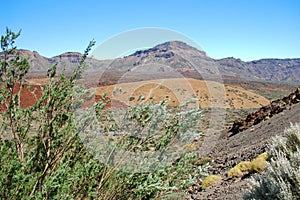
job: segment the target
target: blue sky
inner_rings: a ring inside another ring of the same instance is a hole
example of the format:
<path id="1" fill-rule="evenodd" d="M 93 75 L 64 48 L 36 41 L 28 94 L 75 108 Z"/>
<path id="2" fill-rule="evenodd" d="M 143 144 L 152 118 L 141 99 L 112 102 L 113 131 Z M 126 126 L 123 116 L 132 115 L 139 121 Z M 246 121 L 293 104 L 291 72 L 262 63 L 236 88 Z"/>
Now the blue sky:
<path id="1" fill-rule="evenodd" d="M 34 50 L 45 56 L 50 57 L 69 51 L 76 51 L 83 52 L 89 41 L 94 38 L 99 45 L 116 35 L 130 30 L 148 27 L 154 27 L 171 30 L 181 33 L 195 42 L 213 58 L 233 57 L 240 58 L 244 61 L 265 58 L 289 58 L 300 57 L 300 1 L 296 0 L 190 0 L 183 1 L 169 0 L 136 1 L 132 0 L 125 1 L 99 0 L 59 0 L 44 1 L 38 0 L 16 0 L 12 1 L 1 0 L 0 25 L 0 33 L 4 34 L 6 26 L 15 31 L 22 29 L 22 34 L 17 43 L 19 48 Z"/>

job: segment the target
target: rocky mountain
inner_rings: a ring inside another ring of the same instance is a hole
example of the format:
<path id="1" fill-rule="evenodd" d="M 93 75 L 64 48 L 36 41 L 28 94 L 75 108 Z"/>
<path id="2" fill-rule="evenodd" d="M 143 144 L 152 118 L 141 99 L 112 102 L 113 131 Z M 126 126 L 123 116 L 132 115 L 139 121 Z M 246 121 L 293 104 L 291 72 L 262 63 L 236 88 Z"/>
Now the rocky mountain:
<path id="1" fill-rule="evenodd" d="M 280 81 L 281 82 L 295 82 L 299 83 L 300 77 L 300 58 L 290 59 L 264 59 L 247 62 L 243 62 L 242 60 L 231 57 L 230 58 L 226 58 L 218 60 L 217 61 L 220 67 L 220 70 L 224 73 L 231 71 L 235 71 L 237 76 L 241 78 L 245 78 L 249 80 L 273 81 L 274 82 Z"/>
<path id="2" fill-rule="evenodd" d="M 197 71 L 202 75 L 214 75 L 218 73 L 216 68 L 218 64 L 215 61 L 215 60 L 207 56 L 205 52 L 192 47 L 182 42 L 174 41 L 170 41 L 172 42 L 167 42 L 146 50 L 142 50 L 138 51 L 131 55 L 127 56 L 123 58 L 119 58 L 114 60 L 109 69 L 112 71 L 128 71 L 142 73 L 181 73 L 190 72 L 197 73 Z"/>
<path id="3" fill-rule="evenodd" d="M 140 50 L 128 56 L 121 58 L 117 58 L 113 60 L 99 60 L 92 58 L 86 59 L 89 66 L 88 72 L 93 72 L 94 76 L 98 71 L 100 75 L 102 72 L 111 73 L 116 73 L 122 76 L 126 73 L 137 74 L 152 74 L 155 78 L 178 77 L 183 76 L 192 78 L 203 79 L 210 79 L 218 77 L 227 78 L 233 78 L 245 80 L 279 82 L 283 82 L 296 84 L 300 84 L 300 58 L 290 59 L 264 59 L 247 62 L 232 57 L 220 59 L 214 59 L 207 56 L 205 52 L 190 46 L 185 43 L 177 41 L 170 41 L 145 50 Z M 20 50 L 21 55 L 28 57 L 31 64 L 31 72 L 41 72 L 45 71 L 54 64 L 58 62 L 58 70 L 70 71 L 80 62 L 81 54 L 74 52 L 69 52 L 50 58 L 43 57 L 37 51 Z"/>
<path id="4" fill-rule="evenodd" d="M 184 43 L 174 41 L 158 45 L 153 48 L 142 51 L 138 51 L 130 56 L 122 59 L 131 60 L 136 60 L 133 64 L 135 67 L 143 65 L 149 65 L 156 62 L 172 68 L 182 73 L 189 71 L 196 71 L 203 75 L 209 76 L 218 74 L 218 73 L 224 77 L 234 77 L 243 79 L 259 81 L 290 82 L 300 83 L 300 58 L 292 59 L 264 59 L 247 62 L 234 58 L 214 59 L 207 56 L 205 52 L 196 49 Z"/>
<path id="5" fill-rule="evenodd" d="M 41 55 L 38 52 L 34 51 L 33 52 L 28 50 L 19 50 L 21 56 L 23 57 L 27 57 L 29 60 L 31 66 L 30 71 L 30 72 L 34 73 L 39 72 L 45 72 L 49 69 L 48 68 L 57 63 L 57 67 L 59 71 L 66 70 L 64 71 L 69 72 L 71 71 L 78 65 L 81 60 L 82 56 L 82 54 L 77 52 L 67 52 L 51 58 L 48 58 Z M 92 58 L 87 58 L 87 62 L 89 66 L 88 70 L 90 71 L 94 71 L 99 69 L 100 68 L 104 68 L 107 64 L 108 61 L 104 60 L 100 61 Z"/>

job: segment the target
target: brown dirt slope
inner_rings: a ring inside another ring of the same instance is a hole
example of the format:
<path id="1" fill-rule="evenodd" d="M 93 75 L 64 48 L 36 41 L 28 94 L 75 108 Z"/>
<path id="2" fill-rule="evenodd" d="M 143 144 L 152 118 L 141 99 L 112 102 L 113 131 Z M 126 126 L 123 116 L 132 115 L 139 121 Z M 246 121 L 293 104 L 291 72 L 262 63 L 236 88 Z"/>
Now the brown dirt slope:
<path id="1" fill-rule="evenodd" d="M 226 85 L 213 81 L 206 81 L 189 78 L 175 78 L 171 79 L 163 79 L 126 83 L 95 88 L 98 95 L 106 93 L 109 98 L 118 100 L 130 105 L 135 103 L 141 93 L 147 100 L 151 99 L 162 100 L 168 98 L 170 99 L 169 104 L 171 106 L 177 106 L 181 103 L 183 103 L 193 98 L 197 98 L 197 103 L 203 108 L 211 107 L 228 108 L 238 108 L 242 109 L 253 108 L 258 108 L 269 104 L 269 100 L 255 93 L 248 91 L 241 87 L 230 85 Z M 122 88 L 121 92 L 116 92 L 118 88 Z"/>

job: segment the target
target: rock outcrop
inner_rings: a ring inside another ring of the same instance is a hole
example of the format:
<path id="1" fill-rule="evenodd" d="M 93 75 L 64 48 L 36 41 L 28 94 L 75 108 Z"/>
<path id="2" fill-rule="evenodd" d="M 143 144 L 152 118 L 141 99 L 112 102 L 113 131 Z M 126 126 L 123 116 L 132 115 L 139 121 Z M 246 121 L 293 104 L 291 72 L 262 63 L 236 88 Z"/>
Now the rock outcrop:
<path id="1" fill-rule="evenodd" d="M 280 99 L 273 101 L 268 105 L 261 108 L 258 111 L 251 113 L 244 119 L 234 121 L 233 125 L 232 126 L 229 131 L 231 133 L 230 136 L 232 136 L 249 128 L 254 125 L 258 124 L 262 121 L 267 120 L 273 116 L 274 115 L 280 113 L 285 110 L 290 108 L 292 105 L 300 102 L 300 86 L 296 91 L 287 96 L 282 99 Z"/>

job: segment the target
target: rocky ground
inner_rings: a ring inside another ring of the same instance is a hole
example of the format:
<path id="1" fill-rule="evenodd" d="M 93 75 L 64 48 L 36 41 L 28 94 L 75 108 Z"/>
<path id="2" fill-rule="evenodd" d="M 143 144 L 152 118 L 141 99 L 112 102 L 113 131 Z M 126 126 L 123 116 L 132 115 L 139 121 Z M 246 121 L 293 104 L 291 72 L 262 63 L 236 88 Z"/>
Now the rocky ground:
<path id="1" fill-rule="evenodd" d="M 287 98 L 275 101 L 269 107 L 263 108 L 249 115 L 250 117 L 240 120 L 241 124 L 245 125 L 247 120 L 258 120 L 263 114 L 264 118 L 257 123 L 248 123 L 247 127 L 243 126 L 242 132 L 232 134 L 232 129 L 233 128 L 216 133 L 209 133 L 199 151 L 199 156 L 208 156 L 214 159 L 210 173 L 221 175 L 223 179 L 217 183 L 201 191 L 199 183 L 190 188 L 187 199 L 242 199 L 244 191 L 247 187 L 247 183 L 251 176 L 257 176 L 258 174 L 247 175 L 241 178 L 237 178 L 233 179 L 227 178 L 227 174 L 228 170 L 237 164 L 242 161 L 249 161 L 261 153 L 265 151 L 269 139 L 273 136 L 283 134 L 285 128 L 290 126 L 290 123 L 300 122 L 300 103 L 299 88 L 296 92 L 292 94 Z M 270 116 L 271 111 L 274 113 Z M 277 111 L 274 111 L 276 106 Z"/>

